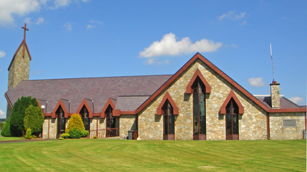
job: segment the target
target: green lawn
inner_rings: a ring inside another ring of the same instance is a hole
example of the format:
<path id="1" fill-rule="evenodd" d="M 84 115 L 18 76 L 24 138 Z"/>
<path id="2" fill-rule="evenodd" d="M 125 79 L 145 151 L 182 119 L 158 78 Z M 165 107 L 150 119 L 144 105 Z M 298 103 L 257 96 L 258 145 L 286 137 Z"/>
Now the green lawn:
<path id="1" fill-rule="evenodd" d="M 59 140 L 36 142 L 31 142 L 0 144 L 0 167 L 1 171 L 279 171 L 306 171 L 306 140 L 282 141 L 274 141 L 270 140 L 258 141 L 139 141 L 117 140 L 84 139 L 78 140 Z"/>
<path id="2" fill-rule="evenodd" d="M 21 140 L 25 138 L 21 137 L 4 137 L 0 136 L 0 141 L 4 141 L 13 140 Z M 0 148 L 1 150 L 1 146 Z"/>

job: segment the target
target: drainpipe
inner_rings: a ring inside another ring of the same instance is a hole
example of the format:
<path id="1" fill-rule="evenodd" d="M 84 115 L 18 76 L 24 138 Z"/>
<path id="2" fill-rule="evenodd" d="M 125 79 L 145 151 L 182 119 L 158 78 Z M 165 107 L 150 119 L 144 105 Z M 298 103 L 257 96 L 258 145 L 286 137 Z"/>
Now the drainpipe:
<path id="1" fill-rule="evenodd" d="M 270 115 L 267 111 L 267 138 L 269 141 L 270 137 Z"/>

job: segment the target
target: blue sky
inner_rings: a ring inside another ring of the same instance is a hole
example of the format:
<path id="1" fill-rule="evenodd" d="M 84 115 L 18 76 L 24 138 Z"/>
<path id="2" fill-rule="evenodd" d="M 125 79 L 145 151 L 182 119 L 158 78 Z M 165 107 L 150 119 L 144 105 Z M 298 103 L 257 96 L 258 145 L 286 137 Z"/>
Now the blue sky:
<path id="1" fill-rule="evenodd" d="M 43 79 L 93 77 L 143 75 L 168 74 L 173 74 L 189 60 L 195 53 L 199 52 L 251 93 L 255 95 L 270 95 L 270 89 L 269 85 L 272 81 L 272 70 L 270 54 L 270 44 L 272 42 L 275 73 L 275 80 L 280 83 L 281 94 L 301 105 L 306 104 L 307 40 L 307 19 L 307 1 L 268 1 L 264 0 L 254 1 L 140 1 L 61 0 L 1 0 L 0 5 L 0 96 L 0 118 L 5 117 L 6 109 L 6 100 L 3 94 L 7 91 L 8 67 L 16 50 L 23 38 L 23 31 L 21 27 L 26 22 L 29 29 L 26 40 L 32 57 L 30 68 L 30 80 Z"/>

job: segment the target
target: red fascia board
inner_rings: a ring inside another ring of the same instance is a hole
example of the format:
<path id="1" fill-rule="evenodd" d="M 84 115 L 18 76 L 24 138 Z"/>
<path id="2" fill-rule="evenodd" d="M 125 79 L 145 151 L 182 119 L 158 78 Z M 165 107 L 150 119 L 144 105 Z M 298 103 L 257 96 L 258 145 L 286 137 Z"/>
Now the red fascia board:
<path id="1" fill-rule="evenodd" d="M 75 112 L 78 114 L 80 114 L 81 109 L 82 111 L 82 109 L 84 105 L 87 109 L 89 113 L 89 118 L 93 118 L 93 112 L 91 108 L 87 102 L 85 98 L 84 99 L 81 103 L 77 111 Z"/>
<path id="2" fill-rule="evenodd" d="M 11 108 L 13 108 L 13 106 L 7 94 L 8 93 L 5 93 L 5 97 L 7 100 L 7 101 Z"/>
<path id="3" fill-rule="evenodd" d="M 157 115 L 163 115 L 163 112 L 162 108 L 166 101 L 167 100 L 168 100 L 173 108 L 173 115 L 177 115 L 179 114 L 179 110 L 176 104 L 173 100 L 170 94 L 168 93 L 170 92 L 166 92 L 164 96 L 157 109 Z"/>
<path id="4" fill-rule="evenodd" d="M 231 90 L 228 96 L 222 105 L 220 109 L 220 114 L 226 114 L 226 107 L 229 102 L 231 99 L 232 97 L 238 106 L 239 108 L 239 114 L 244 114 L 244 108 L 236 96 L 233 90 Z"/>
<path id="5" fill-rule="evenodd" d="M 12 65 L 16 55 L 19 50 L 22 46 L 24 44 L 26 48 L 29 55 L 30 61 L 32 60 L 29 50 L 27 44 L 25 40 L 23 40 L 15 52 L 12 60 L 9 66 L 8 70 L 10 70 L 11 65 Z"/>
<path id="6" fill-rule="evenodd" d="M 151 102 L 164 90 L 174 81 L 191 65 L 198 59 L 199 59 L 212 69 L 214 71 L 231 84 L 249 98 L 253 101 L 263 109 L 268 112 L 270 110 L 256 98 L 247 91 L 241 86 L 232 79 L 218 68 L 214 65 L 208 60 L 200 54 L 198 53 L 197 53 L 181 68 L 167 81 L 151 96 L 136 110 L 136 113 L 138 113 L 142 110 Z"/>
<path id="7" fill-rule="evenodd" d="M 290 112 L 295 113 L 302 112 L 306 112 L 306 108 L 284 108 L 280 109 L 271 109 L 270 108 L 269 113 L 292 113 Z"/>
<path id="8" fill-rule="evenodd" d="M 56 112 L 61 105 L 62 110 L 63 108 L 64 114 L 64 118 L 68 118 L 69 114 L 67 110 L 64 105 L 63 101 L 60 99 L 54 109 L 52 113 L 51 112 L 52 115 L 51 116 L 52 118 L 56 118 Z"/>
<path id="9" fill-rule="evenodd" d="M 113 116 L 117 116 L 128 115 L 136 115 L 136 112 L 134 111 L 122 111 L 117 109 L 113 111 Z"/>
<path id="10" fill-rule="evenodd" d="M 52 113 L 44 113 L 43 116 L 46 117 L 52 117 Z"/>
<path id="11" fill-rule="evenodd" d="M 111 99 L 112 98 L 109 98 L 102 110 L 100 114 L 100 115 L 101 118 L 105 118 L 106 116 L 105 112 L 110 104 L 111 108 L 112 106 L 113 112 L 115 110 L 115 106 Z"/>
<path id="12" fill-rule="evenodd" d="M 208 83 L 204 77 L 201 73 L 199 69 L 197 69 L 189 83 L 186 88 L 186 93 L 191 94 L 193 93 L 192 86 L 195 81 L 197 77 L 199 77 L 205 86 L 205 92 L 207 93 L 211 93 L 211 87 Z"/>

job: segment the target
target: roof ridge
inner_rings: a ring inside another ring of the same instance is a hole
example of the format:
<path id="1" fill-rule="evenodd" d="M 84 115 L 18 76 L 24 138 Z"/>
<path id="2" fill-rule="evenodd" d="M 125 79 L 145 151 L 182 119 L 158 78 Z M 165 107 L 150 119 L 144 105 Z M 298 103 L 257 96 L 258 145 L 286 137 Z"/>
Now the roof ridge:
<path id="1" fill-rule="evenodd" d="M 49 79 L 42 79 L 38 80 L 40 79 L 34 80 L 22 80 L 25 81 L 41 81 L 56 80 L 64 80 L 79 79 L 90 79 L 105 78 L 119 78 L 123 77 L 121 78 L 128 77 L 141 77 L 156 76 L 172 76 L 172 74 L 162 74 L 160 75 L 141 75 L 125 76 L 118 76 L 102 77 L 93 77 L 77 78 L 65 78 Z"/>

